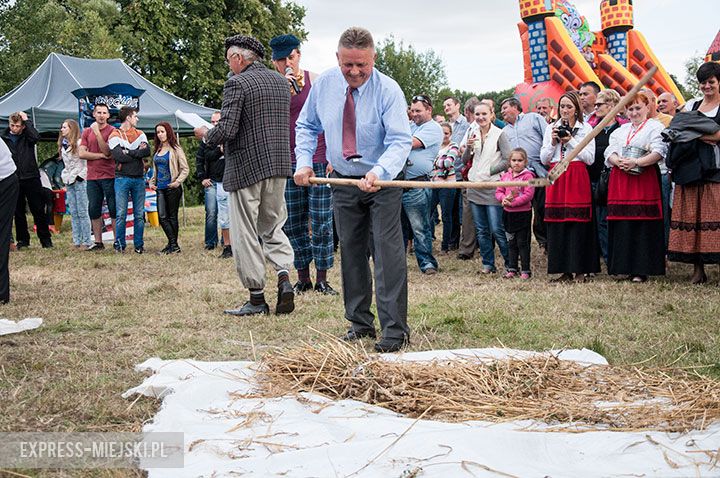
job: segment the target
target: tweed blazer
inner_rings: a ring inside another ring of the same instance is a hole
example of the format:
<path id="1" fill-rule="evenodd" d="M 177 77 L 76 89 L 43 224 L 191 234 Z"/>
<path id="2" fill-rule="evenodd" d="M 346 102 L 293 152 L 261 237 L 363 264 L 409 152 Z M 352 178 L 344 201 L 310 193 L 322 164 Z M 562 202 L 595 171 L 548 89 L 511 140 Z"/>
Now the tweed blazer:
<path id="1" fill-rule="evenodd" d="M 268 178 L 277 177 L 291 177 L 293 173 L 291 163 L 289 131 L 287 126 L 291 96 L 286 79 L 278 73 L 267 68 L 259 62 L 254 62 L 240 73 L 233 76 L 225 83 L 224 88 L 220 122 L 207 133 L 206 142 L 211 148 L 223 143 L 225 154 L 225 168 L 222 187 L 227 191 L 233 191 L 250 186 Z"/>

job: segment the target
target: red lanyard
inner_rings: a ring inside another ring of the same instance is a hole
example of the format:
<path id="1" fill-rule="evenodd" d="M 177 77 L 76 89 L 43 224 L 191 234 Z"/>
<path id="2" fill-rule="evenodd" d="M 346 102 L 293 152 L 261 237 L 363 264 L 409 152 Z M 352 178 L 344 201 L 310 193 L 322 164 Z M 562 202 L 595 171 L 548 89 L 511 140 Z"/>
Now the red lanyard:
<path id="1" fill-rule="evenodd" d="M 636 131 L 632 132 L 632 124 L 626 140 L 626 146 L 629 146 L 630 143 L 634 138 L 642 129 L 648 121 L 648 119 L 646 119 L 639 127 Z"/>

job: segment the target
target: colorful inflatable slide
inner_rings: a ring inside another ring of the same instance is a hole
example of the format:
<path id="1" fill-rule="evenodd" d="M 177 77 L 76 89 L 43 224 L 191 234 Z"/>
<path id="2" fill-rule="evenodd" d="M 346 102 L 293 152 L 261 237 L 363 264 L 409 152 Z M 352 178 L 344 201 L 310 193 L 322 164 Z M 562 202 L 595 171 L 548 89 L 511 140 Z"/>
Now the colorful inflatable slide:
<path id="1" fill-rule="evenodd" d="M 602 0 L 600 7 L 601 13 L 602 31 L 592 32 L 585 17 L 581 16 L 573 4 L 565 0 L 519 0 L 522 22 L 518 24 L 523 47 L 525 77 L 524 82 L 515 89 L 523 104 L 524 111 L 532 111 L 538 98 L 548 97 L 556 102 L 565 91 L 578 89 L 583 82 L 593 81 L 605 88 L 612 88 L 624 95 L 654 65 L 659 69 L 647 85 L 657 95 L 665 92 L 672 92 L 681 104 L 685 102 L 677 86 L 663 67 L 640 32 L 633 28 L 633 0 Z"/>

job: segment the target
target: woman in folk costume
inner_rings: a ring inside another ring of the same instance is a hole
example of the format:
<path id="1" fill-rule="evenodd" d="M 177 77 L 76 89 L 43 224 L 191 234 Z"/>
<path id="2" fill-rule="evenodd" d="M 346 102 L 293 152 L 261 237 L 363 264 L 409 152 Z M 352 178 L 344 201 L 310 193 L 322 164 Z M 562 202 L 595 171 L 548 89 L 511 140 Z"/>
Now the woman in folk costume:
<path id="1" fill-rule="evenodd" d="M 605 154 L 607 166 L 612 168 L 609 181 L 608 196 L 608 273 L 612 275 L 623 275 L 635 282 L 645 282 L 650 275 L 665 275 L 665 253 L 659 163 L 666 156 L 667 148 L 660 134 L 664 127 L 659 121 L 648 118 L 650 98 L 640 91 L 626 108 L 626 114 L 630 121 L 612 133 Z"/>
<path id="2" fill-rule="evenodd" d="M 667 164 L 672 170 L 672 177 L 676 185 L 672 211 L 668 252 L 669 260 L 694 264 L 694 273 L 690 280 L 694 285 L 708 282 L 704 264 L 720 264 L 720 164 L 718 164 L 718 146 L 720 142 L 720 131 L 715 128 L 707 128 L 708 123 L 714 122 L 720 125 L 720 64 L 708 61 L 699 68 L 696 76 L 704 97 L 688 101 L 684 111 L 694 113 L 678 113 L 669 128 L 674 128 L 676 121 L 684 120 L 684 127 L 677 126 L 683 132 L 691 133 L 691 124 L 702 122 L 707 129 L 705 133 L 695 130 L 694 139 L 679 143 L 674 142 L 668 154 Z"/>
<path id="3" fill-rule="evenodd" d="M 574 280 L 584 282 L 589 274 L 599 272 L 599 256 L 590 182 L 587 166 L 594 162 L 595 142 L 591 142 L 579 152 L 570 163 L 566 171 L 546 190 L 545 219 L 547 227 L 548 274 L 562 274 L 552 282 L 561 282 Z M 591 132 L 592 128 L 583 121 L 583 114 L 577 92 L 568 92 L 561 96 L 559 103 L 560 120 L 549 125 L 545 133 L 541 150 L 541 162 L 552 169 L 578 146 L 581 140 Z"/>

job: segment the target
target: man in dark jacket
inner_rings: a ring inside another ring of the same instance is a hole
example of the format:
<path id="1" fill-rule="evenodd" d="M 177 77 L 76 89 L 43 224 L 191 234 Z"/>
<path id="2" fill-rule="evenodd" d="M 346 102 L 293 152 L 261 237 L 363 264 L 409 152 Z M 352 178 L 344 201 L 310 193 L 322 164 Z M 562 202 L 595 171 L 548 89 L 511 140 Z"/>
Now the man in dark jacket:
<path id="1" fill-rule="evenodd" d="M 216 247 L 218 240 L 217 227 L 219 221 L 222 235 L 223 249 L 220 258 L 232 258 L 232 250 L 229 229 L 228 194 L 223 187 L 223 179 L 225 164 L 224 150 L 222 145 L 211 148 L 205 142 L 201 142 L 196 155 L 196 176 L 203 186 L 205 195 L 205 250 L 211 250 Z M 219 122 L 221 113 L 217 110 L 211 117 L 211 122 L 214 126 Z"/>
<path id="2" fill-rule="evenodd" d="M 226 163 L 223 186 L 229 193 L 230 231 L 234 249 L 243 253 L 234 255 L 237 270 L 243 285 L 250 291 L 250 300 L 237 309 L 228 309 L 225 313 L 241 316 L 270 313 L 264 296 L 266 259 L 272 264 L 278 275 L 278 295 L 276 314 L 289 313 L 294 309 L 294 292 L 289 280 L 289 270 L 293 263 L 293 250 L 282 228 L 288 217 L 284 197 L 287 177 L 292 176 L 288 122 L 290 107 L 290 93 L 286 79 L 262 65 L 261 61 L 265 54 L 263 45 L 253 37 L 237 35 L 225 40 L 225 58 L 234 75 L 225 83 L 220 121 L 213 129 L 201 127 L 195 129 L 196 138 L 205 140 L 209 147 L 224 144 Z"/>
<path id="3" fill-rule="evenodd" d="M 37 235 L 43 248 L 49 248 L 53 246 L 48 224 L 48 217 L 45 206 L 45 197 L 43 193 L 35 151 L 35 146 L 40 137 L 39 133 L 34 127 L 25 112 L 17 112 L 10 115 L 9 120 L 9 127 L 3 132 L 2 137 L 10 150 L 17 169 L 17 174 L 19 181 L 19 192 L 15 212 L 15 220 L 17 248 L 30 247 L 30 238 L 26 216 L 26 203 L 29 207 L 37 230 Z"/>

